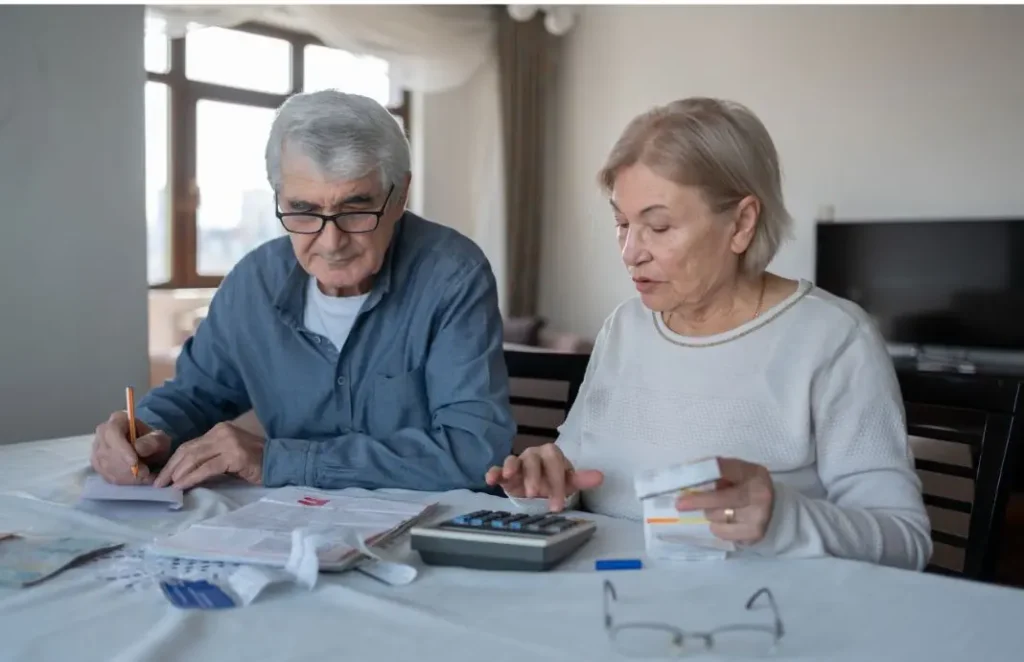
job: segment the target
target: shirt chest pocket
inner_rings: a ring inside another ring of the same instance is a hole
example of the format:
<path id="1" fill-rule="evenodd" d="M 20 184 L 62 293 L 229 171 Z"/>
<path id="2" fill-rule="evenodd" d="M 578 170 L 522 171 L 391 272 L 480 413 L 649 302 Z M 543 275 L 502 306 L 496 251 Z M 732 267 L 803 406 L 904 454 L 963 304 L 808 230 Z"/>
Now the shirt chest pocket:
<path id="1" fill-rule="evenodd" d="M 387 437 L 404 428 L 413 428 L 427 430 L 431 424 L 431 414 L 429 408 L 424 368 L 420 367 L 410 371 L 396 374 L 378 373 L 371 378 L 371 389 L 366 404 L 368 421 L 371 435 L 380 438 Z"/>

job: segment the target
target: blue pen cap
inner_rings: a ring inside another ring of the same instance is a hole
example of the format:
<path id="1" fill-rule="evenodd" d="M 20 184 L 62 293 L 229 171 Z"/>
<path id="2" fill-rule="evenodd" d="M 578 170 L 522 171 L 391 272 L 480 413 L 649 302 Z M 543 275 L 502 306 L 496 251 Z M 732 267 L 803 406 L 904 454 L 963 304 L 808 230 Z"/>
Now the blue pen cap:
<path id="1" fill-rule="evenodd" d="M 606 559 L 595 561 L 595 569 L 599 571 L 604 570 L 628 570 L 639 569 L 643 568 L 641 559 Z"/>

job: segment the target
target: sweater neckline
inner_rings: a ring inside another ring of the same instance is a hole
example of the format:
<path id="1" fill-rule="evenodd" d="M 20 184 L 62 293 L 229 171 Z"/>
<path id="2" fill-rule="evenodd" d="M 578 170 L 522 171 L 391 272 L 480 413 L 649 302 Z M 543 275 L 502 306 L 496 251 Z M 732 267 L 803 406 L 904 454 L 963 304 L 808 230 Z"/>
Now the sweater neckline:
<path id="1" fill-rule="evenodd" d="M 811 290 L 813 286 L 807 279 L 799 279 L 797 288 L 794 292 L 781 301 L 751 320 L 728 331 L 707 336 L 688 336 L 677 333 L 669 328 L 663 319 L 662 315 L 656 311 L 650 311 L 656 329 L 663 339 L 677 345 L 693 347 L 705 347 L 718 345 L 735 340 L 765 325 L 793 306 Z"/>

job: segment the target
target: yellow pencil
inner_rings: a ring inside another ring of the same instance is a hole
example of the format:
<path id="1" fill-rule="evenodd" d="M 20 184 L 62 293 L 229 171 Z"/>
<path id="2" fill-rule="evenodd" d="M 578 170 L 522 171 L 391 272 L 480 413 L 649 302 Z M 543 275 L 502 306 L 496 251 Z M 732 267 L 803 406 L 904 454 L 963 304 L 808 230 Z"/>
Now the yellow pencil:
<path id="1" fill-rule="evenodd" d="M 134 411 L 134 394 L 132 386 L 126 387 L 126 402 L 129 426 L 129 441 L 134 451 L 137 437 L 136 423 Z M 133 476 L 137 477 L 139 472 L 138 462 L 136 461 L 131 468 Z"/>

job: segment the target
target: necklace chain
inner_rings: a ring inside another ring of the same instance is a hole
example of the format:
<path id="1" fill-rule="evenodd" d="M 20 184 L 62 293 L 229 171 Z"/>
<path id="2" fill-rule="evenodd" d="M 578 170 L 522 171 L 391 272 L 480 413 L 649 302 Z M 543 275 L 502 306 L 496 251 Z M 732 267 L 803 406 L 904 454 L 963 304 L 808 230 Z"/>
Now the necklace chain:
<path id="1" fill-rule="evenodd" d="M 651 318 L 657 332 L 662 338 L 678 346 L 697 348 L 708 348 L 734 341 L 750 333 L 761 326 L 750 327 L 735 335 L 720 340 L 703 343 L 691 343 L 683 342 L 676 338 L 670 337 L 662 327 L 662 323 L 669 331 L 668 321 L 657 312 L 651 310 Z M 776 313 L 772 319 L 790 308 L 800 300 L 811 288 L 801 292 L 799 286 L 796 295 L 790 298 Z M 761 293 L 756 311 L 751 321 L 759 317 L 763 301 L 764 290 L 766 289 L 766 278 L 763 276 Z M 772 322 L 770 318 L 766 324 Z"/>
<path id="2" fill-rule="evenodd" d="M 766 288 L 767 276 L 764 274 L 762 274 L 761 281 L 761 285 L 760 292 L 756 309 L 752 319 L 758 318 L 761 312 L 762 305 L 765 292 Z"/>
<path id="3" fill-rule="evenodd" d="M 761 313 L 766 286 L 767 279 L 766 275 L 762 274 L 759 295 L 756 307 L 751 320 L 757 319 Z M 663 318 L 664 324 L 668 325 L 672 314 L 670 311 L 667 316 Z"/>

